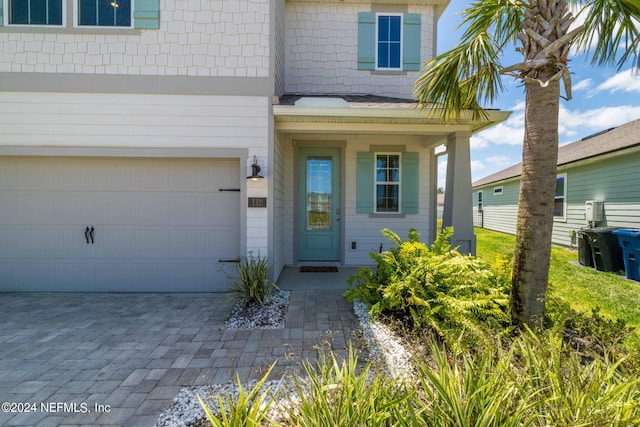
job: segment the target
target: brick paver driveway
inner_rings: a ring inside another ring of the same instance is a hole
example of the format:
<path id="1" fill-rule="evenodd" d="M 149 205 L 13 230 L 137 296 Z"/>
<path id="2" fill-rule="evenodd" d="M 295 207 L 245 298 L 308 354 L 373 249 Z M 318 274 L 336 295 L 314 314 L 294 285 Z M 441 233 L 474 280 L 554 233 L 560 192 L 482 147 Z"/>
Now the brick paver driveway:
<path id="1" fill-rule="evenodd" d="M 318 342 L 329 342 L 333 349 L 343 351 L 357 323 L 350 305 L 345 302 L 339 290 L 293 290 L 285 329 L 270 330 L 226 330 L 223 324 L 231 306 L 218 294 L 0 294 L 0 402 L 5 402 L 0 413 L 0 425 L 100 425 L 153 426 L 161 412 L 170 407 L 181 386 L 198 384 L 225 383 L 237 372 L 245 379 L 258 377 L 263 370 L 278 358 L 278 370 L 297 366 L 302 358 L 316 358 Z"/>

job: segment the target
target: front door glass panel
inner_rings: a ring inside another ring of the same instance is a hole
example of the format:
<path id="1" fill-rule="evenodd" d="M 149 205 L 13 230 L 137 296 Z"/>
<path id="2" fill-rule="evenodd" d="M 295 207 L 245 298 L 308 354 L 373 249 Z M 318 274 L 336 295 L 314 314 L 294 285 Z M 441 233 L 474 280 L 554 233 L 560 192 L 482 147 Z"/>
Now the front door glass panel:
<path id="1" fill-rule="evenodd" d="M 307 161 L 306 216 L 306 225 L 307 229 L 326 230 L 331 228 L 332 196 L 332 158 L 324 156 L 308 156 Z"/>

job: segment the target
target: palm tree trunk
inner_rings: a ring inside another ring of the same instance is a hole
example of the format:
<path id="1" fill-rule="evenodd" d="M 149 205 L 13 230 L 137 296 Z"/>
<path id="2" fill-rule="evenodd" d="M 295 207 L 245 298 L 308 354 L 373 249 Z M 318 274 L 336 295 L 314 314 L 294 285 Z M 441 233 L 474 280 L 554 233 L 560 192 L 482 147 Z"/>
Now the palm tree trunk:
<path id="1" fill-rule="evenodd" d="M 512 321 L 516 326 L 526 325 L 536 328 L 543 325 L 545 310 L 545 300 L 550 262 L 551 242 L 553 223 L 557 167 L 559 95 L 559 81 L 550 81 L 545 88 L 537 83 L 526 83 L 526 95 L 525 130 L 516 240 L 510 302 Z"/>

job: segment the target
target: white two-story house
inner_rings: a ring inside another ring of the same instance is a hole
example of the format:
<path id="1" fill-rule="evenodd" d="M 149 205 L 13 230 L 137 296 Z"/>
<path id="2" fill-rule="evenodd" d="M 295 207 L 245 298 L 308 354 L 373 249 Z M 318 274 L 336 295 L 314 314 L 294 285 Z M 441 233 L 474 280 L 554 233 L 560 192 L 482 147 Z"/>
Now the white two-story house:
<path id="1" fill-rule="evenodd" d="M 471 253 L 474 249 L 469 152 L 469 136 L 506 118 L 507 113 L 492 111 L 483 122 L 442 123 L 414 106 L 411 90 L 424 62 L 435 55 L 437 20 L 449 0 L 0 0 L 0 291 L 218 291 L 227 285 L 220 267 L 250 253 L 269 257 L 274 280 L 285 266 L 324 261 L 348 266 L 371 263 L 367 252 L 389 246 L 379 231 L 386 226 L 404 236 L 410 227 L 418 229 L 426 243 L 434 239 L 436 211 L 436 146 L 447 144 L 448 166 L 444 224 L 455 226 L 454 244 Z"/>

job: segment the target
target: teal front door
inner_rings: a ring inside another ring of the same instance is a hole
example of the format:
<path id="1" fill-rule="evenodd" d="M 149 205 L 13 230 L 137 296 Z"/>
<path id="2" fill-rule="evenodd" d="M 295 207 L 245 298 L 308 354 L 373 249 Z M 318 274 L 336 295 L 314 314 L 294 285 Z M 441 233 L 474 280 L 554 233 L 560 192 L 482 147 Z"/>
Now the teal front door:
<path id="1" fill-rule="evenodd" d="M 341 215 L 340 196 L 340 150 L 336 148 L 299 148 L 298 203 L 298 257 L 300 261 L 340 261 L 340 219 Z"/>

